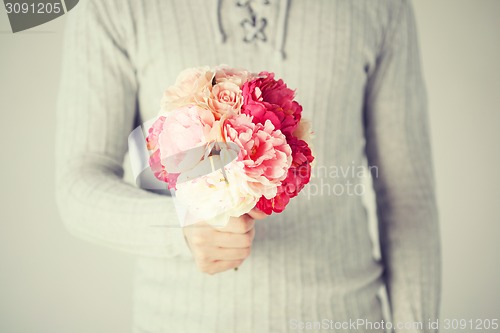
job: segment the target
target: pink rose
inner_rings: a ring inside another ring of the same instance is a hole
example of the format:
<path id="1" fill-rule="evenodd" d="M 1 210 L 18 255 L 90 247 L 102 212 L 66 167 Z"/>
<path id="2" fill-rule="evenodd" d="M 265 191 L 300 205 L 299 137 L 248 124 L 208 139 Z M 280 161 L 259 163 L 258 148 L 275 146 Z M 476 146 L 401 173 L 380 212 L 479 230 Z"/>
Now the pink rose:
<path id="1" fill-rule="evenodd" d="M 301 118 L 302 106 L 294 100 L 294 91 L 288 88 L 282 80 L 274 80 L 274 73 L 260 72 L 258 78 L 245 83 L 242 87 L 244 101 L 241 113 L 253 116 L 254 123 L 262 123 L 267 120 L 271 121 L 275 128 L 281 130 L 288 138 L 295 131 Z"/>
<path id="2" fill-rule="evenodd" d="M 204 101 L 209 97 L 213 79 L 215 73 L 208 67 L 201 67 L 199 68 L 192 68 L 182 71 L 177 78 L 175 85 L 172 86 L 166 89 L 161 100 L 161 110 L 164 112 L 175 110 L 176 108 L 188 105 L 194 105 Z"/>
<path id="3" fill-rule="evenodd" d="M 291 149 L 287 143 L 286 138 L 280 131 L 275 129 L 271 122 L 267 121 L 263 124 L 256 124 L 252 122 L 251 117 L 244 115 L 240 115 L 226 120 L 224 124 L 224 132 L 227 140 L 235 143 L 241 148 L 237 159 L 243 163 L 245 174 L 254 181 L 250 186 L 257 192 L 262 194 L 267 198 L 272 198 L 276 193 L 277 187 L 287 175 L 287 171 L 292 162 Z"/>
<path id="4" fill-rule="evenodd" d="M 235 84 L 230 81 L 223 81 L 213 86 L 210 96 L 207 101 L 208 107 L 212 110 L 217 120 L 224 116 L 228 117 L 230 116 L 239 114 L 243 100 L 242 94 L 239 86 Z"/>

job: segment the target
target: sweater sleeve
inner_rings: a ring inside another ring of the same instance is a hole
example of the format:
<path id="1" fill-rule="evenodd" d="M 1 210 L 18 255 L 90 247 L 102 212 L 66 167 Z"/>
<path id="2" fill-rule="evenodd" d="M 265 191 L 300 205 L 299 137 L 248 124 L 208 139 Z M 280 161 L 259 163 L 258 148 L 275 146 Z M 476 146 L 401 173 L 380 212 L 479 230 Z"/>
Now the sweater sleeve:
<path id="1" fill-rule="evenodd" d="M 431 332 L 427 325 L 429 319 L 433 320 L 438 317 L 440 298 L 441 274 L 440 239 L 434 188 L 434 180 L 428 129 L 426 94 L 421 69 L 414 13 L 410 1 L 401 0 L 391 18 L 377 62 L 376 69 L 370 77 L 367 87 L 365 105 L 366 151 L 373 178 L 377 201 L 377 210 L 382 258 L 385 268 L 385 275 L 393 323 L 417 322 L 423 324 L 423 328 L 414 330 L 402 330 L 406 332 Z"/>
<path id="2" fill-rule="evenodd" d="M 108 1 L 96 2 L 89 0 L 82 2 L 68 14 L 64 44 L 64 51 L 57 114 L 56 195 L 60 214 L 69 231 L 80 238 L 136 255 L 158 257 L 189 257 L 190 253 L 178 222 L 171 197 L 155 194 L 142 190 L 123 181 L 123 160 L 128 148 L 127 138 L 134 125 L 136 110 L 138 85 L 135 71 L 125 44 L 125 30 L 121 28 L 127 21 L 127 16 L 117 12 Z M 168 227 L 157 227 L 162 224 Z"/>

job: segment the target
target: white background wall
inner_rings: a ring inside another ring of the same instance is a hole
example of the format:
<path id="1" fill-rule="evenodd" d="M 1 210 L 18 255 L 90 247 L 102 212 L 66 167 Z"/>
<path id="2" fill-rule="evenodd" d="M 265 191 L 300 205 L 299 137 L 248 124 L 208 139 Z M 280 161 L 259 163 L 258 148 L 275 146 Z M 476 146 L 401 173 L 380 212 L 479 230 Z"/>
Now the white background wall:
<path id="1" fill-rule="evenodd" d="M 57 92 L 62 33 L 65 22 L 62 18 L 24 33 L 11 34 L 5 11 L 0 10 L 0 138 L 2 158 L 0 168 L 0 332 L 130 332 L 131 318 L 131 292 L 133 273 L 133 258 L 74 239 L 63 228 L 54 203 L 54 161 L 55 98 Z M 500 175 L 500 44 L 498 39 L 500 6 L 499 0 L 413 0 L 419 25 L 422 54 L 430 102 L 430 114 L 442 232 L 444 269 L 443 284 L 442 318 L 463 318 L 468 319 L 500 317 Z"/>

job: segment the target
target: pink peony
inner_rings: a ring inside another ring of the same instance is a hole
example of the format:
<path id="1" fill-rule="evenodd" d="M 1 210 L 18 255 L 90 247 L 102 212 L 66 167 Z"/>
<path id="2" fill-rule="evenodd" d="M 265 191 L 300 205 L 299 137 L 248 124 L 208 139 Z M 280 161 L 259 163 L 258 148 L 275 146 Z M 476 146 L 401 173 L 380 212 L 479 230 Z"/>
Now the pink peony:
<path id="1" fill-rule="evenodd" d="M 169 184 L 169 188 L 176 188 L 176 184 L 179 173 L 190 168 L 202 158 L 204 150 L 200 150 L 200 156 L 193 156 L 197 152 L 190 149 L 200 146 L 206 143 L 213 129 L 215 121 L 212 113 L 208 110 L 202 109 L 196 106 L 187 106 L 175 110 L 160 118 L 153 125 L 146 140 L 148 143 L 148 148 L 155 150 L 151 156 L 149 162 L 152 170 L 156 178 Z"/>
<path id="2" fill-rule="evenodd" d="M 168 184 L 168 189 L 175 189 L 176 187 L 177 178 L 179 177 L 179 173 L 168 173 L 165 168 L 165 166 L 161 163 L 159 150 L 157 150 L 150 156 L 149 163 L 152 171 L 155 177 L 160 180 Z"/>
<path id="3" fill-rule="evenodd" d="M 168 178 L 168 174 L 166 170 L 165 171 L 165 167 L 161 162 L 160 154 L 159 150 L 155 150 L 151 155 L 149 159 L 149 164 L 153 173 L 157 179 L 158 179 L 164 182 L 167 182 Z"/>
<path id="4" fill-rule="evenodd" d="M 241 113 L 253 116 L 254 123 L 263 123 L 267 120 L 271 121 L 275 128 L 281 130 L 287 137 L 291 136 L 297 127 L 301 118 L 302 106 L 294 100 L 294 91 L 288 88 L 282 80 L 274 80 L 274 73 L 260 72 L 258 78 L 252 80 L 245 83 L 242 87 L 244 101 Z"/>
<path id="5" fill-rule="evenodd" d="M 158 144 L 158 139 L 160 134 L 163 129 L 166 117 L 160 115 L 148 131 L 148 136 L 146 137 L 147 149 L 153 151 L 149 159 L 149 164 L 154 175 L 158 179 L 164 182 L 168 183 L 168 188 L 170 189 L 175 188 L 175 185 L 178 175 L 177 173 L 167 173 L 165 166 L 161 161 L 160 152 Z"/>
<path id="6" fill-rule="evenodd" d="M 215 120 L 213 114 L 208 110 L 195 106 L 185 106 L 177 109 L 167 114 L 160 134 L 158 138 L 158 144 L 162 161 L 169 157 L 199 146 L 205 144 Z"/>
<path id="7" fill-rule="evenodd" d="M 267 121 L 263 124 L 257 124 L 253 123 L 251 117 L 244 115 L 240 115 L 226 120 L 224 124 L 224 132 L 227 140 L 235 143 L 241 148 L 237 159 L 243 163 L 245 174 L 254 181 L 250 186 L 257 192 L 262 194 L 267 198 L 272 198 L 276 193 L 277 188 L 285 178 L 292 161 L 291 148 L 287 143 L 286 138 L 280 131 L 275 129 L 271 122 Z"/>
<path id="8" fill-rule="evenodd" d="M 290 199 L 298 195 L 298 194 L 310 180 L 311 174 L 311 164 L 314 159 L 307 143 L 294 137 L 290 137 L 287 142 L 291 145 L 293 161 L 287 172 L 287 176 L 277 190 L 277 195 L 273 198 L 269 199 L 262 196 L 257 204 L 257 208 L 258 208 L 267 214 L 271 214 L 273 210 L 276 214 L 284 210 Z"/>
<path id="9" fill-rule="evenodd" d="M 148 136 L 146 137 L 147 149 L 150 150 L 154 150 L 157 148 L 158 142 L 158 138 L 163 128 L 163 125 L 165 121 L 165 116 L 159 116 L 148 131 Z"/>

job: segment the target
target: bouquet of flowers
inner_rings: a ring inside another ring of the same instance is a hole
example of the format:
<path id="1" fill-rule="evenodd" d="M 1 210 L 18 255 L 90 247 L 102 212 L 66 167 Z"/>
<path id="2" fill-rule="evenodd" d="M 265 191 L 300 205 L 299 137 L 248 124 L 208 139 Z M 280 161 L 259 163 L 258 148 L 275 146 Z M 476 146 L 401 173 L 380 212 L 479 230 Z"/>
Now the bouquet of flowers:
<path id="1" fill-rule="evenodd" d="M 149 129 L 146 138 L 146 145 L 150 153 L 149 165 L 156 178 L 166 183 L 173 196 L 182 225 L 204 221 L 217 225 L 225 225 L 230 216 L 241 216 L 256 207 L 267 214 L 282 212 L 292 198 L 296 196 L 310 180 L 313 157 L 308 142 L 311 135 L 310 122 L 301 117 L 302 107 L 295 99 L 295 92 L 269 72 L 251 73 L 245 70 L 222 66 L 214 68 L 204 67 L 184 70 L 178 77 L 175 84 L 167 89 L 162 97 L 160 113 Z"/>

